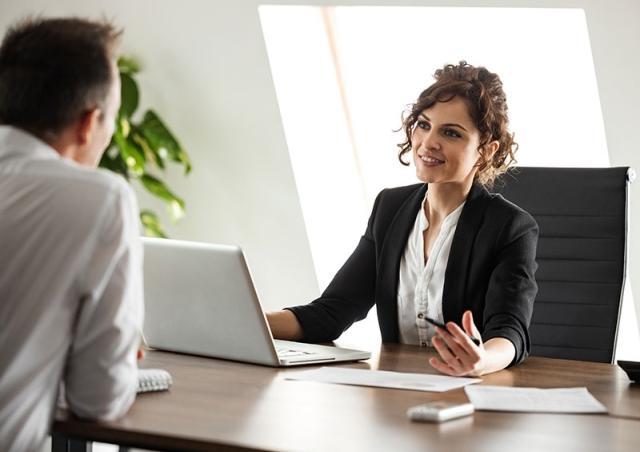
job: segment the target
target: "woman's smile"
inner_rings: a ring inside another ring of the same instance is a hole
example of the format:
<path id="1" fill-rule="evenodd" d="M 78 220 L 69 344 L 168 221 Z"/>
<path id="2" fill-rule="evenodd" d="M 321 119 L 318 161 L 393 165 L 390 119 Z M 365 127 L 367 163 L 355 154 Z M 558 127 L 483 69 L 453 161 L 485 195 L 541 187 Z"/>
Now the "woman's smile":
<path id="1" fill-rule="evenodd" d="M 433 166 L 437 166 L 442 165 L 446 162 L 444 160 L 438 159 L 432 156 L 427 154 L 428 155 L 419 155 L 419 159 L 423 162 L 424 165 L 432 167 Z"/>

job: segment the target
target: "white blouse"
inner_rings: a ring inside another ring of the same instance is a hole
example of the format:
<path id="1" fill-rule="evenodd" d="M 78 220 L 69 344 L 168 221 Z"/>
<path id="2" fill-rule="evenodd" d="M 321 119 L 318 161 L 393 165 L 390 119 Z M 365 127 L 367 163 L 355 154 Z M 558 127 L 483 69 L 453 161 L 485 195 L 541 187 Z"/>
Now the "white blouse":
<path id="1" fill-rule="evenodd" d="M 435 328 L 423 319 L 426 316 L 443 322 L 442 303 L 442 297 L 445 275 L 452 242 L 459 219 L 464 206 L 464 202 L 445 218 L 425 264 L 424 253 L 424 239 L 423 232 L 428 229 L 429 224 L 424 211 L 424 205 L 427 199 L 426 194 L 417 216 L 400 263 L 398 293 L 398 304 L 399 338 L 401 343 L 424 346 L 431 345 L 431 339 L 435 334 Z"/>

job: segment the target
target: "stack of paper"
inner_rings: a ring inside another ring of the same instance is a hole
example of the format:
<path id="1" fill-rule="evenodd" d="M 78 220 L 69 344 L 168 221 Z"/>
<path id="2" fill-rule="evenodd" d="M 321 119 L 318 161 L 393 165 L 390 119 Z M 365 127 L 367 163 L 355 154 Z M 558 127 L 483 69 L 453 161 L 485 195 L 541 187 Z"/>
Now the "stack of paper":
<path id="1" fill-rule="evenodd" d="M 537 388 L 517 387 L 485 386 L 465 387 L 465 392 L 476 410 L 528 412 L 565 413 L 607 413 L 606 407 L 593 397 L 585 387 L 544 389 Z"/>
<path id="2" fill-rule="evenodd" d="M 354 385 L 370 386 L 433 392 L 442 392 L 480 382 L 480 379 L 472 378 L 449 377 L 438 375 L 384 371 L 375 371 L 371 370 L 333 367 L 323 367 L 318 369 L 295 372 L 287 372 L 285 379 Z"/>

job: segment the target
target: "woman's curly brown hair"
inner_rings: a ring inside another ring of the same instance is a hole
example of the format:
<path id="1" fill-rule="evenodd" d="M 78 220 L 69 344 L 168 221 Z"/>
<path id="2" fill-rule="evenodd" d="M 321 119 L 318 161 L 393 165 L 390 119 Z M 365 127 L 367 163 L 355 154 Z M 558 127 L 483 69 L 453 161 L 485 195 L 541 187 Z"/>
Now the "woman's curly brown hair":
<path id="1" fill-rule="evenodd" d="M 434 73 L 435 82 L 420 94 L 417 101 L 411 105 L 409 114 L 404 118 L 402 127 L 406 135 L 406 140 L 398 145 L 400 149 L 398 157 L 403 166 L 410 163 L 403 161 L 403 156 L 412 151 L 412 134 L 421 112 L 431 107 L 437 102 L 447 102 L 458 96 L 465 100 L 471 117 L 480 133 L 480 143 L 478 149 L 480 156 L 475 179 L 484 186 L 490 188 L 498 176 L 503 173 L 516 162 L 515 155 L 519 145 L 514 141 L 514 134 L 509 132 L 506 97 L 500 77 L 483 67 L 474 67 L 463 60 L 457 65 L 448 64 Z M 500 144 L 494 155 L 489 155 L 486 145 L 494 140 Z"/>

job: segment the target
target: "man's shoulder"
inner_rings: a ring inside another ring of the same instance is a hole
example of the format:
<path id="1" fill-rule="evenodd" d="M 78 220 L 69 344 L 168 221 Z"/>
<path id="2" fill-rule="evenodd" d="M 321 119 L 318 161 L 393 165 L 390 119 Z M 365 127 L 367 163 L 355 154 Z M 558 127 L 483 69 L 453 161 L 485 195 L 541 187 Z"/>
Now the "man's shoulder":
<path id="1" fill-rule="evenodd" d="M 111 191 L 118 190 L 130 191 L 130 187 L 123 177 L 105 169 L 101 168 L 92 168 L 80 165 L 73 162 L 65 162 L 67 165 L 66 171 L 62 172 L 61 176 L 75 180 L 79 186 L 93 187 L 97 190 Z"/>
<path id="2" fill-rule="evenodd" d="M 105 169 L 100 168 L 96 169 L 82 166 L 72 162 L 65 161 L 60 164 L 56 171 L 51 174 L 52 178 L 56 179 L 57 185 L 66 189 L 83 194 L 83 198 L 90 202 L 95 202 L 101 199 L 110 198 L 114 196 L 129 198 L 133 195 L 132 189 L 123 177 Z"/>
<path id="3" fill-rule="evenodd" d="M 105 169 L 97 169 L 83 166 L 70 162 L 63 162 L 64 166 L 58 165 L 42 182 L 43 186 L 49 193 L 50 199 L 49 208 L 54 210 L 60 224 L 67 224 L 71 229 L 91 235 L 96 228 L 107 229 L 114 228 L 114 235 L 121 228 L 136 221 L 138 208 L 135 194 L 126 180 L 122 177 Z"/>

